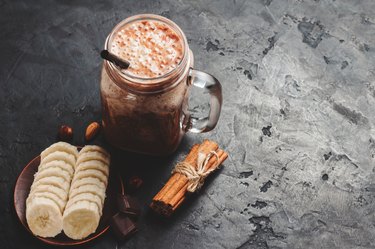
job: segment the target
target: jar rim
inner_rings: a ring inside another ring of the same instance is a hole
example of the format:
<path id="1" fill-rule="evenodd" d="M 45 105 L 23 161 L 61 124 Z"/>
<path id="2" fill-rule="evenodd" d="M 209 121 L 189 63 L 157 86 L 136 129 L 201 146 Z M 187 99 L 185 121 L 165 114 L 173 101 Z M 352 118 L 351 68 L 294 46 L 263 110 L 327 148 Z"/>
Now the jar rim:
<path id="1" fill-rule="evenodd" d="M 110 62 L 104 61 L 108 67 L 125 81 L 136 82 L 137 84 L 148 85 L 153 85 L 153 86 L 161 84 L 167 79 L 175 75 L 180 72 L 187 63 L 188 56 L 189 50 L 187 41 L 186 37 L 184 33 L 178 25 L 169 19 L 159 15 L 151 14 L 139 14 L 127 18 L 123 20 L 114 27 L 106 39 L 104 49 L 109 50 L 112 40 L 118 31 L 124 26 L 130 23 L 143 20 L 153 20 L 161 22 L 167 25 L 177 33 L 183 41 L 183 57 L 180 61 L 175 68 L 160 76 L 150 78 L 148 77 L 139 77 L 126 72 L 127 71 L 120 70 L 117 66 Z"/>

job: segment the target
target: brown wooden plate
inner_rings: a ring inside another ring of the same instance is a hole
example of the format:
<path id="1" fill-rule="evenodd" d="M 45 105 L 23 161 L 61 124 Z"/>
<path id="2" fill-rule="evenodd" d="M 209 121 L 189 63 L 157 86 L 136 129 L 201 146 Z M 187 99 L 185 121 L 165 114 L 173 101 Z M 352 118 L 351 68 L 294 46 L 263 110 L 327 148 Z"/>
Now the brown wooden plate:
<path id="1" fill-rule="evenodd" d="M 34 175 L 37 171 L 40 163 L 40 156 L 37 156 L 27 164 L 18 177 L 15 185 L 14 194 L 14 205 L 17 216 L 24 227 L 34 236 L 40 240 L 48 244 L 65 246 L 70 245 L 77 245 L 89 242 L 97 238 L 106 232 L 109 228 L 112 216 L 117 213 L 116 198 L 119 193 L 124 194 L 124 186 L 121 177 L 115 175 L 111 171 L 109 177 L 108 186 L 106 192 L 106 197 L 103 209 L 103 213 L 96 232 L 81 240 L 73 240 L 66 236 L 63 232 L 52 238 L 44 238 L 34 235 L 29 228 L 26 219 L 26 201 L 32 184 L 34 179 Z"/>

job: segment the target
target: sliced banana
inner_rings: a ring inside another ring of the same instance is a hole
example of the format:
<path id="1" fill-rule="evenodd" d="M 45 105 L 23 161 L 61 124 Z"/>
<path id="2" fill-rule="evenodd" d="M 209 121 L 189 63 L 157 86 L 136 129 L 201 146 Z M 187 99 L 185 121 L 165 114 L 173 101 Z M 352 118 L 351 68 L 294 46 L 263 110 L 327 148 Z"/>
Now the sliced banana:
<path id="1" fill-rule="evenodd" d="M 74 172 L 74 166 L 70 165 L 72 164 L 67 163 L 64 161 L 59 161 L 55 160 L 47 163 L 41 164 L 40 164 L 38 168 L 38 172 L 39 172 L 45 169 L 52 167 L 57 167 L 61 169 L 62 170 L 67 171 L 73 178 Z"/>
<path id="2" fill-rule="evenodd" d="M 74 167 L 75 167 L 76 163 L 76 160 L 74 155 L 64 152 L 60 151 L 56 151 L 50 154 L 49 154 L 41 160 L 41 164 L 45 164 L 54 161 L 63 161 L 67 163 L 68 163 Z"/>
<path id="3" fill-rule="evenodd" d="M 44 150 L 41 154 L 41 160 L 42 160 L 47 156 L 57 151 L 60 151 L 65 152 L 74 156 L 76 160 L 78 157 L 78 152 L 77 147 L 65 142 L 58 142 L 53 144 Z"/>
<path id="4" fill-rule="evenodd" d="M 82 201 L 89 201 L 94 203 L 97 205 L 99 212 L 100 215 L 102 215 L 102 213 L 103 203 L 101 199 L 98 195 L 90 193 L 81 193 L 72 198 L 70 198 L 66 206 L 67 209 L 69 209 L 69 207 L 76 204 L 77 202 Z"/>
<path id="5" fill-rule="evenodd" d="M 80 163 L 92 160 L 97 160 L 101 161 L 106 164 L 109 165 L 110 163 L 110 157 L 105 156 L 103 153 L 95 151 L 90 151 L 80 154 L 77 160 L 76 164 L 79 165 Z"/>
<path id="6" fill-rule="evenodd" d="M 102 162 L 103 161 L 95 160 L 88 160 L 90 161 L 86 161 L 79 164 L 77 164 L 76 169 L 77 173 L 79 171 L 90 169 L 93 169 L 98 170 L 102 172 L 108 177 L 109 175 L 109 169 L 108 165 Z"/>
<path id="7" fill-rule="evenodd" d="M 77 240 L 85 238 L 96 231 L 99 223 L 100 217 L 98 208 L 96 204 L 92 202 L 86 201 L 79 201 L 65 210 L 63 217 L 63 229 L 65 234 L 70 238 Z"/>
<path id="8" fill-rule="evenodd" d="M 68 182 L 62 177 L 53 176 L 49 176 L 49 177 L 42 178 L 32 184 L 31 189 L 31 191 L 35 188 L 40 185 L 49 185 L 61 188 L 62 189 L 67 192 L 69 192 L 70 187 L 70 183 Z"/>
<path id="9" fill-rule="evenodd" d="M 37 197 L 32 199 L 26 207 L 26 219 L 29 227 L 33 234 L 42 237 L 54 237 L 62 231 L 63 224 L 63 220 L 61 211 L 56 203 L 49 199 L 41 197 Z"/>
<path id="10" fill-rule="evenodd" d="M 65 204 L 68 200 L 68 193 L 62 189 L 61 188 L 50 185 L 39 185 L 33 189 L 30 193 L 29 195 L 31 196 L 35 193 L 40 192 L 49 192 L 53 193 L 58 196 L 61 200 L 65 201 Z"/>
<path id="11" fill-rule="evenodd" d="M 26 217 L 30 230 L 36 235 L 43 237 L 54 237 L 63 230 L 67 236 L 73 239 L 82 239 L 95 232 L 98 227 L 103 208 L 106 195 L 106 187 L 108 183 L 110 155 L 107 151 L 100 147 L 92 145 L 86 146 L 79 152 L 76 147 L 64 142 L 58 142 L 45 149 L 41 154 L 41 162 L 34 177 L 34 181 L 31 187 L 29 195 L 26 201 Z"/>
<path id="12" fill-rule="evenodd" d="M 107 189 L 106 188 L 105 184 L 98 179 L 99 178 L 89 177 L 85 177 L 87 178 L 78 179 L 74 181 L 72 181 L 71 190 L 78 188 L 85 185 L 92 184 L 96 185 L 101 188 L 103 189 Z"/>
<path id="13" fill-rule="evenodd" d="M 71 189 L 69 195 L 69 199 L 71 199 L 78 195 L 82 193 L 89 193 L 96 194 L 100 198 L 102 203 L 104 203 L 105 197 L 105 189 L 102 188 L 94 184 L 86 184 L 88 185 L 84 185 L 77 188 Z"/>
<path id="14" fill-rule="evenodd" d="M 77 181 L 77 180 L 89 177 L 97 178 L 107 186 L 108 182 L 108 180 L 107 176 L 102 173 L 101 171 L 93 169 L 86 169 L 88 170 L 76 171 L 76 172 L 74 176 L 73 181 Z"/>
<path id="15" fill-rule="evenodd" d="M 80 150 L 79 155 L 81 155 L 88 152 L 100 152 L 100 153 L 104 154 L 105 157 L 110 158 L 110 155 L 106 150 L 99 146 L 93 145 L 87 145 L 85 146 Z"/>
<path id="16" fill-rule="evenodd" d="M 26 202 L 27 206 L 34 198 L 41 197 L 52 200 L 53 201 L 59 206 L 61 213 L 63 212 L 67 203 L 67 202 L 60 199 L 58 195 L 51 192 L 35 192 L 27 198 Z"/>
<path id="17" fill-rule="evenodd" d="M 63 177 L 66 181 L 70 183 L 72 179 L 71 175 L 66 171 L 63 170 L 58 167 L 50 167 L 45 169 L 44 169 L 37 172 L 34 176 L 34 182 L 35 182 L 43 178 L 53 176 L 59 177 Z"/>

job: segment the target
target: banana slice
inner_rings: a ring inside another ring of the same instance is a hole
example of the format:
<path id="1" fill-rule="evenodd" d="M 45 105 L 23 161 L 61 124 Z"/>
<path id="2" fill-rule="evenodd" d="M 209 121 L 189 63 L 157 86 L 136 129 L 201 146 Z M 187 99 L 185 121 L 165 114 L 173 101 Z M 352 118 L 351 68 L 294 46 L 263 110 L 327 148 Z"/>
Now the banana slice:
<path id="1" fill-rule="evenodd" d="M 101 199 L 98 195 L 90 193 L 81 193 L 72 198 L 70 198 L 66 206 L 67 209 L 69 209 L 69 207 L 80 201 L 89 201 L 94 203 L 97 205 L 99 212 L 100 215 L 102 215 L 102 213 L 103 203 Z"/>
<path id="2" fill-rule="evenodd" d="M 58 142 L 53 144 L 44 150 L 41 154 L 41 158 L 42 160 L 47 156 L 57 151 L 65 152 L 72 155 L 77 159 L 78 155 L 78 151 L 76 147 L 68 143 L 64 142 Z"/>
<path id="3" fill-rule="evenodd" d="M 110 158 L 110 155 L 106 150 L 99 146 L 93 145 L 87 145 L 85 146 L 80 150 L 79 155 L 81 155 L 88 152 L 100 152 L 100 153 L 104 154 L 105 157 Z"/>
<path id="4" fill-rule="evenodd" d="M 61 188 L 62 189 L 68 193 L 70 188 L 70 183 L 66 181 L 63 177 L 51 176 L 43 178 L 42 178 L 37 181 L 34 181 L 31 187 L 31 191 L 35 188 L 40 185 L 49 185 Z"/>
<path id="5" fill-rule="evenodd" d="M 48 155 L 42 159 L 40 164 L 45 164 L 56 160 L 61 161 L 68 163 L 74 167 L 75 167 L 76 163 L 76 160 L 74 155 L 64 152 L 58 151 L 56 151 Z"/>
<path id="6" fill-rule="evenodd" d="M 37 172 L 34 176 L 34 182 L 36 182 L 41 179 L 47 177 L 54 176 L 59 177 L 63 177 L 66 181 L 70 183 L 72 179 L 71 175 L 66 171 L 62 170 L 58 167 L 51 167 L 44 169 Z"/>
<path id="7" fill-rule="evenodd" d="M 32 200 L 36 198 L 41 197 L 52 200 L 53 201 L 59 206 L 61 213 L 63 212 L 67 203 L 67 202 L 60 199 L 58 195 L 51 192 L 36 192 L 31 195 L 32 194 L 30 194 L 26 201 L 26 204 L 31 202 Z"/>
<path id="8" fill-rule="evenodd" d="M 41 162 L 34 177 L 34 181 L 31 187 L 29 195 L 26 201 L 26 217 L 30 230 L 36 235 L 43 237 L 54 237 L 63 230 L 67 236 L 73 239 L 81 239 L 86 237 L 95 232 L 99 224 L 106 195 L 106 187 L 108 183 L 110 155 L 107 151 L 100 147 L 92 145 L 86 146 L 79 152 L 76 147 L 64 142 L 58 142 L 45 149 L 41 154 Z"/>
<path id="9" fill-rule="evenodd" d="M 73 182 L 78 180 L 84 178 L 90 177 L 97 178 L 107 186 L 108 182 L 108 180 L 107 176 L 102 173 L 101 171 L 93 169 L 88 169 L 86 170 L 80 171 L 76 171 L 76 172 L 73 178 Z"/>
<path id="10" fill-rule="evenodd" d="M 79 201 L 65 210 L 63 217 L 63 230 L 66 235 L 70 238 L 77 240 L 82 239 L 95 232 L 98 226 L 100 218 L 98 207 L 95 203 L 87 201 Z"/>
<path id="11" fill-rule="evenodd" d="M 29 196 L 31 196 L 35 193 L 40 192 L 50 192 L 56 195 L 62 200 L 66 203 L 68 200 L 68 193 L 62 189 L 61 188 L 50 185 L 39 185 L 33 189 L 30 193 Z"/>
<path id="12" fill-rule="evenodd" d="M 56 203 L 49 199 L 41 197 L 37 197 L 32 199 L 33 200 L 26 204 L 26 219 L 29 227 L 33 234 L 42 237 L 54 237 L 62 231 L 63 225 L 63 221 L 62 214 L 59 208 Z"/>
<path id="13" fill-rule="evenodd" d="M 56 161 L 47 162 L 49 163 L 40 164 L 38 170 L 39 172 L 45 169 L 52 167 L 57 167 L 61 169 L 62 170 L 67 171 L 72 177 L 74 174 L 74 167 L 70 164 L 63 161 L 59 161 L 55 160 Z"/>
<path id="14" fill-rule="evenodd" d="M 105 174 L 108 178 L 109 174 L 109 169 L 108 165 L 102 162 L 103 161 L 95 160 L 89 160 L 91 161 L 86 161 L 79 164 L 77 164 L 76 169 L 77 173 L 79 171 L 90 169 L 93 169 L 98 170 Z"/>
<path id="15" fill-rule="evenodd" d="M 71 190 L 78 188 L 85 185 L 93 184 L 98 186 L 99 188 L 106 189 L 106 187 L 104 183 L 99 180 L 99 179 L 95 177 L 88 177 L 84 178 L 78 179 L 74 181 L 73 180 L 71 186 Z"/>
<path id="16" fill-rule="evenodd" d="M 85 162 L 91 160 L 97 160 L 101 161 L 106 164 L 109 165 L 110 163 L 110 157 L 105 156 L 103 153 L 95 151 L 90 151 L 80 154 L 77 160 L 76 165 L 78 165 L 83 162 Z"/>
<path id="17" fill-rule="evenodd" d="M 105 197 L 105 189 L 93 184 L 86 184 L 88 185 L 84 185 L 77 188 L 71 189 L 69 195 L 69 199 L 73 199 L 76 195 L 78 195 L 82 193 L 89 193 L 96 194 L 100 198 L 102 203 L 104 203 Z"/>

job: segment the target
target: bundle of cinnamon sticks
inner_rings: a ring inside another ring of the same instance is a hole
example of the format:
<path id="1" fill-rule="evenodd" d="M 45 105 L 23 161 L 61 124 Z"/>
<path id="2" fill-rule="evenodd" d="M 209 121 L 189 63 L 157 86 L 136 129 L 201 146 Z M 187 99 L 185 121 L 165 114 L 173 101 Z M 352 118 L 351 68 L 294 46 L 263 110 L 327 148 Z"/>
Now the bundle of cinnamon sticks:
<path id="1" fill-rule="evenodd" d="M 168 217 L 172 215 L 179 206 L 184 202 L 191 190 L 192 189 L 188 187 L 191 183 L 191 179 L 189 179 L 187 175 L 178 172 L 174 172 L 163 188 L 156 194 L 150 206 L 153 210 L 160 214 Z M 205 159 L 209 159 L 205 162 L 204 169 L 209 172 L 216 169 L 225 161 L 228 156 L 226 152 L 219 148 L 218 144 L 216 142 L 209 140 L 204 140 L 202 144 L 198 144 L 194 145 L 189 153 L 186 157 L 182 163 L 190 165 L 197 170 L 199 162 L 198 157 L 203 155 L 207 156 L 212 153 L 216 156 L 209 157 Z"/>

